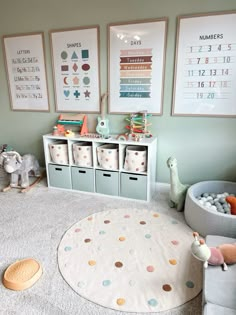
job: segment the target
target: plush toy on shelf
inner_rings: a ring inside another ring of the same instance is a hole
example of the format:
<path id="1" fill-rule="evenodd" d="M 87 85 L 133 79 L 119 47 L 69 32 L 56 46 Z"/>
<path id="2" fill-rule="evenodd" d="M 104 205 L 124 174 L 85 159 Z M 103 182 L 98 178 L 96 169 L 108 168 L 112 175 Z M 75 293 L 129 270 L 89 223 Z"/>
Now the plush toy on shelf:
<path id="1" fill-rule="evenodd" d="M 199 239 L 199 235 L 196 231 L 193 234 L 194 239 L 195 239 L 191 246 L 191 251 L 193 256 L 197 259 L 204 262 L 204 267 L 207 268 L 209 263 L 209 265 L 217 266 L 222 265 L 225 272 L 228 269 L 226 264 L 232 264 L 236 263 L 236 243 L 228 244 L 223 244 L 216 247 L 208 247 L 203 239 Z"/>

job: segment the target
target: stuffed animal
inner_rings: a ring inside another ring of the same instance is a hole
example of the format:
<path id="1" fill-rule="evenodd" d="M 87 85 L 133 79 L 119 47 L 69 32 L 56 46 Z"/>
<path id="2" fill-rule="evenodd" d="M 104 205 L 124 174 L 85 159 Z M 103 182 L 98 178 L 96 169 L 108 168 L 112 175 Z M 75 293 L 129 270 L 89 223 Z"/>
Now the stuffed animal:
<path id="1" fill-rule="evenodd" d="M 193 256 L 197 259 L 204 262 L 204 267 L 207 268 L 208 264 L 216 266 L 221 265 L 223 266 L 223 270 L 225 271 L 229 268 L 227 268 L 227 264 L 232 264 L 236 263 L 236 243 L 228 244 L 223 244 L 216 247 L 208 247 L 203 239 L 199 239 L 199 235 L 196 231 L 193 234 L 194 239 L 195 239 L 191 246 L 191 251 Z"/>
<path id="2" fill-rule="evenodd" d="M 25 188 L 29 186 L 29 175 L 33 172 L 34 176 L 39 177 L 41 176 L 39 168 L 39 164 L 37 160 L 34 155 L 30 154 L 26 154 L 22 156 L 17 152 L 15 151 L 11 151 L 7 152 L 4 152 L 0 154 L 0 163 L 3 167 L 7 173 L 11 174 L 10 185 L 12 187 L 19 187 L 19 183 L 22 188 Z"/>
<path id="3" fill-rule="evenodd" d="M 184 206 L 187 190 L 189 187 L 189 185 L 185 185 L 181 183 L 179 179 L 177 166 L 177 162 L 176 158 L 172 157 L 169 157 L 167 161 L 167 166 L 169 167 L 170 171 L 170 181 L 171 181 L 169 206 L 173 208 L 175 207 L 178 211 L 182 211 L 184 210 Z"/>
<path id="4" fill-rule="evenodd" d="M 230 204 L 231 208 L 230 209 L 232 215 L 236 215 L 236 197 L 232 196 L 228 196 L 224 199 Z"/>

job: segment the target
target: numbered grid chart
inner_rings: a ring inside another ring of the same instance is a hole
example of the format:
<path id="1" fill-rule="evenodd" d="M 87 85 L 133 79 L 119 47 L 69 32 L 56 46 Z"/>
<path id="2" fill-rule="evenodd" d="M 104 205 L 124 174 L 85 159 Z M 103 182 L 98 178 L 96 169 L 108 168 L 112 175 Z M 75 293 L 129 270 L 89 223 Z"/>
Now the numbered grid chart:
<path id="1" fill-rule="evenodd" d="M 206 45 L 192 46 L 187 46 L 185 54 L 184 81 L 184 100 L 207 99 L 213 99 L 217 100 L 224 99 L 229 99 L 233 96 L 231 92 L 232 86 L 232 80 L 236 59 L 236 43 L 229 43 L 225 44 Z"/>
<path id="2" fill-rule="evenodd" d="M 176 52 L 176 64 L 174 92 L 172 114 L 177 115 L 199 115 L 222 116 L 236 116 L 236 39 L 236 33 L 232 31 L 232 25 L 236 25 L 236 12 L 223 13 L 195 16 L 190 16 L 180 17 L 178 23 L 178 34 Z"/>

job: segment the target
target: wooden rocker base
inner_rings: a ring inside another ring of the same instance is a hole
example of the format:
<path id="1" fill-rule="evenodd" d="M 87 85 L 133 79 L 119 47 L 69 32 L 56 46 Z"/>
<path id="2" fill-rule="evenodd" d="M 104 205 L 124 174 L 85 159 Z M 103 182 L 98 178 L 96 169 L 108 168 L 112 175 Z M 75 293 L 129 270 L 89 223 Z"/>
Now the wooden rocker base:
<path id="1" fill-rule="evenodd" d="M 28 187 L 23 188 L 20 186 L 11 187 L 11 185 L 9 185 L 2 189 L 2 192 L 6 192 L 12 189 L 13 188 L 21 189 L 20 190 L 20 192 L 23 193 L 27 192 L 32 189 L 35 185 L 37 185 L 45 175 L 45 172 L 43 172 L 40 176 L 35 179 Z"/>

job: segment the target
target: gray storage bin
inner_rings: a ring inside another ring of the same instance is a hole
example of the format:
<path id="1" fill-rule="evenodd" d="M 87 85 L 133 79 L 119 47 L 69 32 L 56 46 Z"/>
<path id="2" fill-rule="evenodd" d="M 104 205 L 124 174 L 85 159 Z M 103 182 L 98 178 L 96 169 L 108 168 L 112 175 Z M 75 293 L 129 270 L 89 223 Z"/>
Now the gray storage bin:
<path id="1" fill-rule="evenodd" d="M 147 176 L 143 175 L 139 175 L 130 173 L 121 173 L 121 187 L 120 196 L 135 199 L 147 200 Z"/>
<path id="2" fill-rule="evenodd" d="M 70 189 L 72 188 L 71 184 L 71 180 L 70 167 L 61 165 L 50 164 L 48 165 L 49 177 L 49 182 L 50 186 L 61 188 Z"/>
<path id="3" fill-rule="evenodd" d="M 72 167 L 71 171 L 72 183 L 72 189 L 77 190 L 89 192 L 94 192 L 94 171 L 93 169 L 78 167 Z"/>
<path id="4" fill-rule="evenodd" d="M 96 192 L 98 193 L 111 195 L 118 196 L 119 194 L 119 173 L 114 171 L 108 171 L 100 170 L 96 170 Z"/>

